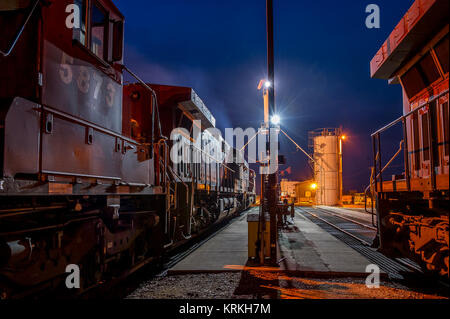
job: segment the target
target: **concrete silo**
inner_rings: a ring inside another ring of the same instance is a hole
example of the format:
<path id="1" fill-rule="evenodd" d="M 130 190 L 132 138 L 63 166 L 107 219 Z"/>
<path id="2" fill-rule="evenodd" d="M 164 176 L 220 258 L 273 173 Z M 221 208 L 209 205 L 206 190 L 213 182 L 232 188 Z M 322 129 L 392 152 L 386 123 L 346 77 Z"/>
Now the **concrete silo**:
<path id="1" fill-rule="evenodd" d="M 314 169 L 314 178 L 317 185 L 316 196 L 316 205 L 327 205 L 331 206 L 340 204 L 342 195 L 342 138 L 341 129 L 334 129 L 320 129 L 310 132 L 310 146 L 313 150 L 314 154 L 313 156 L 314 160 L 312 164 Z"/>

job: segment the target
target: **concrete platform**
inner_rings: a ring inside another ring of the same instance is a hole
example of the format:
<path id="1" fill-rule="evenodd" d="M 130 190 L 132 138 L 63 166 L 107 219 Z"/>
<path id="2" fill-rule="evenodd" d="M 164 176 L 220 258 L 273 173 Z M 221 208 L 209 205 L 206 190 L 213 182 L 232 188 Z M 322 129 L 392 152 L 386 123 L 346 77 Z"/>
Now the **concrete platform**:
<path id="1" fill-rule="evenodd" d="M 168 270 L 168 273 L 193 272 L 214 272 L 240 270 L 232 268 L 236 265 L 243 266 L 247 263 L 248 253 L 247 220 L 247 214 L 243 214 L 219 233 L 181 261 L 172 268 Z M 251 208 L 257 211 L 259 208 Z"/>
<path id="2" fill-rule="evenodd" d="M 279 252 L 280 268 L 265 268 L 265 270 L 274 271 L 290 272 L 314 276 L 326 275 L 347 276 L 365 275 L 366 268 L 371 262 L 356 251 L 326 232 L 321 228 L 304 217 L 297 213 L 293 224 L 289 230 L 283 230 L 279 237 Z M 196 250 L 168 271 L 169 274 L 210 272 L 239 271 L 246 269 L 252 269 L 247 262 L 247 246 L 247 220 L 245 214 L 234 221 L 218 234 Z"/>
<path id="3" fill-rule="evenodd" d="M 281 264 L 282 270 L 286 270 L 307 273 L 332 273 L 338 275 L 352 275 L 354 276 L 366 274 L 366 265 L 373 264 L 369 260 L 350 247 L 322 229 L 302 215 L 296 213 L 293 227 L 289 227 L 289 230 L 284 230 L 280 233 L 279 240 L 279 244 L 282 258 L 286 258 Z"/>

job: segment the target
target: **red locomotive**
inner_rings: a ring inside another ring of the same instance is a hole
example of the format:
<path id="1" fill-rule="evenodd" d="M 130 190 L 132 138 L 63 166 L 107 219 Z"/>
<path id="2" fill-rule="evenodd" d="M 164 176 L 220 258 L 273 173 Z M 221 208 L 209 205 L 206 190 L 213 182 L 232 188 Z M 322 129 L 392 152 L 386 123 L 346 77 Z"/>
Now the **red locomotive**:
<path id="1" fill-rule="evenodd" d="M 215 125 L 214 118 L 192 88 L 149 85 L 137 79 L 139 83 L 123 86 L 123 46 L 124 18 L 111 0 L 9 0 L 0 2 L 0 121 L 0 299 L 31 288 L 54 287 L 63 283 L 67 264 L 80 265 L 83 290 L 92 287 L 100 281 L 130 269 L 134 270 L 217 222 L 246 208 L 255 201 L 255 175 L 246 162 L 236 161 L 238 154 L 226 142 L 211 135 L 204 130 Z M 231 152 L 234 159 L 230 164 L 222 160 L 224 156 L 213 156 L 213 161 L 200 160 L 196 162 L 172 163 L 169 156 L 171 131 L 178 126 L 191 132 L 194 120 L 201 120 L 200 146 L 208 139 L 221 146 L 221 153 Z"/>
<path id="2" fill-rule="evenodd" d="M 401 83 L 403 91 L 403 116 L 373 134 L 374 166 L 371 183 L 377 201 L 378 235 L 380 249 L 391 256 L 414 258 L 426 270 L 448 277 L 449 271 L 449 39 L 449 0 L 416 0 L 370 63 L 372 77 L 386 79 L 393 84 Z M 381 137 L 387 130 L 397 125 L 403 125 L 404 172 L 388 180 L 383 173 L 391 162 L 383 163 Z"/>

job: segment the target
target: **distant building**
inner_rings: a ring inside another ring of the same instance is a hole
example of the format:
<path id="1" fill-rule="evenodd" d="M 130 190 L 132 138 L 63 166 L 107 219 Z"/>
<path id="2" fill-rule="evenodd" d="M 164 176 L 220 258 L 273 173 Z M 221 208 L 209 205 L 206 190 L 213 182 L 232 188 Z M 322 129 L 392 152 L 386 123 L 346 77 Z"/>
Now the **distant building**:
<path id="1" fill-rule="evenodd" d="M 342 204 L 344 205 L 348 205 L 353 204 L 353 196 L 351 195 L 343 195 L 342 198 Z"/>
<path id="2" fill-rule="evenodd" d="M 295 199 L 296 197 L 296 186 L 294 186 L 300 182 L 296 181 L 290 181 L 287 179 L 282 179 L 280 183 L 281 195 L 282 198 L 288 198 Z"/>
<path id="3" fill-rule="evenodd" d="M 313 181 L 315 180 L 308 180 L 306 181 L 298 182 L 295 186 L 296 197 L 296 201 L 298 204 L 305 203 L 313 204 L 315 203 L 316 191 L 317 184 Z"/>
<path id="4" fill-rule="evenodd" d="M 324 128 L 309 132 L 309 146 L 314 151 L 313 155 L 314 159 L 313 163 L 314 171 L 314 178 L 317 185 L 317 196 L 316 201 L 318 205 L 327 205 L 331 206 L 340 204 L 342 200 L 342 144 L 345 139 L 345 136 L 340 128 Z"/>
<path id="5" fill-rule="evenodd" d="M 345 205 L 350 205 L 362 207 L 365 205 L 370 208 L 372 204 L 371 202 L 371 198 L 366 196 L 362 193 L 360 193 L 354 192 L 347 195 L 343 195 L 342 198 L 342 204 Z"/>

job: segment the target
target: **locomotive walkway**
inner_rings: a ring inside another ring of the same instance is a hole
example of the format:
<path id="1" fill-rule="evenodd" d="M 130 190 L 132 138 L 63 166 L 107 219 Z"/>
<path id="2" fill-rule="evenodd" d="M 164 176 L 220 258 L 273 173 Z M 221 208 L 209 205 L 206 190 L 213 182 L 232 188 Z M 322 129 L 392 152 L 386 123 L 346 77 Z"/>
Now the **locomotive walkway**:
<path id="1" fill-rule="evenodd" d="M 289 227 L 282 230 L 279 236 L 279 252 L 280 268 L 262 267 L 267 271 L 279 271 L 293 273 L 300 275 L 320 277 L 340 276 L 367 276 L 366 269 L 372 262 L 352 248 L 302 215 L 297 213 L 293 223 Z M 254 269 L 247 261 L 248 236 L 246 213 L 234 221 L 219 233 L 172 268 L 168 270 L 168 274 L 206 273 L 223 272 L 238 272 L 248 269 Z M 258 208 L 253 208 L 249 211 L 257 211 Z"/>

